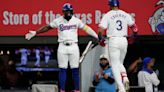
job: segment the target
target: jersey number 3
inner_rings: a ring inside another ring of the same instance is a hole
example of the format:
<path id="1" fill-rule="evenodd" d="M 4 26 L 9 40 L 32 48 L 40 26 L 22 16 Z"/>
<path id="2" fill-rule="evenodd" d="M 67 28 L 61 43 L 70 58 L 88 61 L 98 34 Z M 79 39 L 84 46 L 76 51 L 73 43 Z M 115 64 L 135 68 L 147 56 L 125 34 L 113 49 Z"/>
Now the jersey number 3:
<path id="1" fill-rule="evenodd" d="M 120 20 L 118 20 L 116 21 L 117 27 L 116 29 L 119 31 L 123 30 L 122 29 L 122 21 Z"/>

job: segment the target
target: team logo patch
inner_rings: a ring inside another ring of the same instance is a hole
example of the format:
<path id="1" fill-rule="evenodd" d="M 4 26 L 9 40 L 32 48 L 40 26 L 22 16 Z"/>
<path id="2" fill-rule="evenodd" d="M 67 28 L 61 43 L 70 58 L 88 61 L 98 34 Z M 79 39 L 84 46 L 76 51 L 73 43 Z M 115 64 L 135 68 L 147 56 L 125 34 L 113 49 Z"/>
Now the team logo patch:
<path id="1" fill-rule="evenodd" d="M 149 21 L 148 21 L 151 27 L 153 33 L 155 33 L 164 34 L 164 1 L 163 0 L 159 0 L 156 4 L 155 7 L 159 6 L 159 7 L 149 19 Z"/>
<path id="2" fill-rule="evenodd" d="M 60 24 L 59 27 L 60 31 L 68 30 L 73 29 L 77 29 L 77 26 L 75 25 L 68 25 Z"/>

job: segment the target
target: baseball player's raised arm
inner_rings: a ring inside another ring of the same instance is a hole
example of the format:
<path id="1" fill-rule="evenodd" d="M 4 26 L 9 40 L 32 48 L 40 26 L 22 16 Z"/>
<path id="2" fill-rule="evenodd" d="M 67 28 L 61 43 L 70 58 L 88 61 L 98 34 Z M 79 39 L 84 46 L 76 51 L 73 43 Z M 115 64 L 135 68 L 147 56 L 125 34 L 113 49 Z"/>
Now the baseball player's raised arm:
<path id="1" fill-rule="evenodd" d="M 142 63 L 142 61 L 141 57 L 140 57 L 136 60 L 129 66 L 128 71 L 129 73 L 133 72 L 136 68 L 138 64 Z"/>
<path id="2" fill-rule="evenodd" d="M 42 27 L 36 31 L 36 34 L 43 33 L 49 31 L 49 30 L 57 27 L 57 23 L 58 19 L 54 19 L 51 23 L 50 21 L 50 24 Z"/>
<path id="3" fill-rule="evenodd" d="M 98 39 L 98 35 L 96 33 L 92 28 L 87 25 L 86 24 L 83 28 L 84 31 L 90 35 L 96 38 L 97 39 Z"/>
<path id="4" fill-rule="evenodd" d="M 42 27 L 35 31 L 33 30 L 29 30 L 29 32 L 25 35 L 25 39 L 29 40 L 35 36 L 37 34 L 43 33 L 49 31 L 49 30 L 54 28 L 57 27 L 57 19 L 53 20 L 49 25 L 46 25 Z"/>
<path id="5" fill-rule="evenodd" d="M 46 32 L 51 29 L 53 28 L 49 25 L 45 25 L 47 26 L 44 26 L 35 31 L 33 30 L 29 30 L 29 32 L 25 35 L 25 39 L 29 40 L 35 36 L 37 34 L 41 33 Z"/>
<path id="6" fill-rule="evenodd" d="M 96 33 L 92 28 L 85 24 L 79 19 L 78 22 L 78 28 L 82 29 L 83 30 L 90 35 L 96 38 L 97 40 L 98 38 L 98 37 Z"/>
<path id="7" fill-rule="evenodd" d="M 43 33 L 48 31 L 53 28 L 49 25 L 44 26 L 42 27 L 37 30 L 36 29 L 36 34 Z"/>

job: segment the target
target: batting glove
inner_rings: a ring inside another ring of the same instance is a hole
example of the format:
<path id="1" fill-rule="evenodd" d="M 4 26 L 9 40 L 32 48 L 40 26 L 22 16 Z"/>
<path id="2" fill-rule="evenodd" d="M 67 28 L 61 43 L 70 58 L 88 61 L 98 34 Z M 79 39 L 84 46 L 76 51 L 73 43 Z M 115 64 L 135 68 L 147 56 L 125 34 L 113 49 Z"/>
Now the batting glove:
<path id="1" fill-rule="evenodd" d="M 31 31 L 30 29 L 29 34 L 28 32 L 25 36 L 25 39 L 29 40 L 36 35 L 36 31 Z"/>
<path id="2" fill-rule="evenodd" d="M 105 45 L 105 38 L 101 38 L 103 39 L 99 39 L 99 45 L 103 47 L 105 47 L 106 43 Z"/>
<path id="3" fill-rule="evenodd" d="M 100 46 L 105 47 L 105 37 L 100 34 L 102 33 L 99 33 L 98 36 L 98 41 L 100 42 L 98 42 Z"/>

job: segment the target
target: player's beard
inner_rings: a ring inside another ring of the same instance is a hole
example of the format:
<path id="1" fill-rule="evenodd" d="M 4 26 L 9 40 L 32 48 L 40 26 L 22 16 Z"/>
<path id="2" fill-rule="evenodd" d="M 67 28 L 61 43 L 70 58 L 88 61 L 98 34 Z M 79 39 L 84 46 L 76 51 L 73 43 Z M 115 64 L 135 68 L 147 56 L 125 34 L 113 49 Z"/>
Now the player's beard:
<path id="1" fill-rule="evenodd" d="M 64 15 L 64 18 L 68 21 L 72 18 L 73 14 L 73 11 L 68 12 L 66 13 L 65 11 Z"/>
<path id="2" fill-rule="evenodd" d="M 65 19 L 69 21 L 72 17 L 74 15 L 72 14 L 67 14 L 69 15 L 65 15 Z"/>

